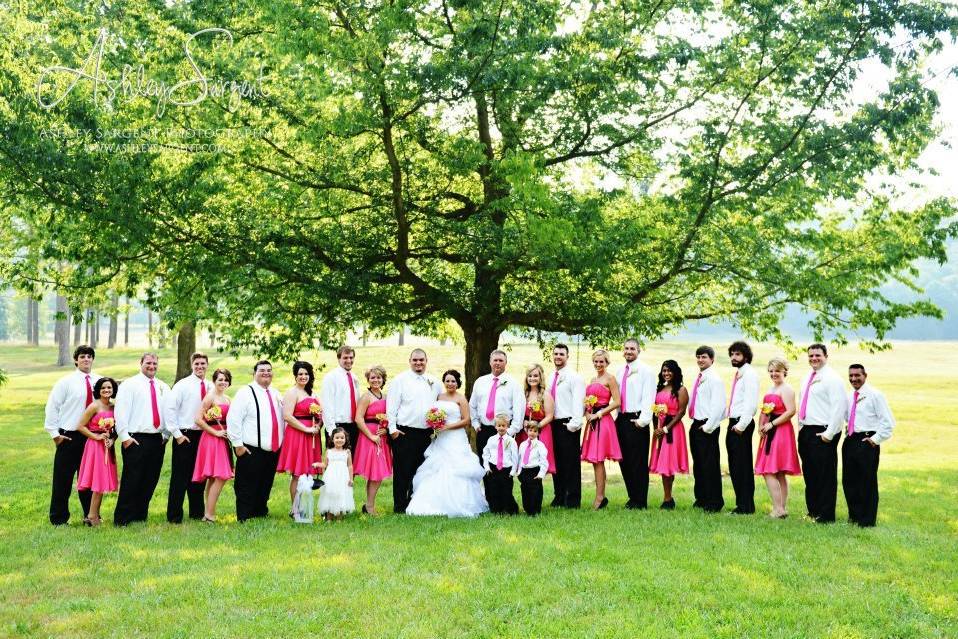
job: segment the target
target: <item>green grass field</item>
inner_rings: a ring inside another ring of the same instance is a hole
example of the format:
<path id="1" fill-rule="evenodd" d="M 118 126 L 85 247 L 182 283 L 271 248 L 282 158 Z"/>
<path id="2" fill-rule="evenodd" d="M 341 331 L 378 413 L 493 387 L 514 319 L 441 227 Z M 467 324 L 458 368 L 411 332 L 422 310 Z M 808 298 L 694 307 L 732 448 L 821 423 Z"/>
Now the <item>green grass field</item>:
<path id="1" fill-rule="evenodd" d="M 761 480 L 756 490 L 759 513 L 752 517 L 707 515 L 691 509 L 691 479 L 676 479 L 677 511 L 626 511 L 623 484 L 610 464 L 610 508 L 601 512 L 548 510 L 538 519 L 486 516 L 474 521 L 355 515 L 341 522 L 302 526 L 290 522 L 286 477 L 277 477 L 268 520 L 236 524 L 231 485 L 223 492 L 218 526 L 192 522 L 177 527 L 164 522 L 169 459 L 152 505 L 149 523 L 122 529 L 81 527 L 75 496 L 71 526 L 53 528 L 47 520 L 53 445 L 42 429 L 43 406 L 50 387 L 66 370 L 47 365 L 56 359 L 52 348 L 1 347 L 0 363 L 11 379 L 0 391 L 0 595 L 0 636 L 113 637 L 764 637 L 958 637 L 958 375 L 953 366 L 954 343 L 900 343 L 890 352 L 870 355 L 850 346 L 832 355 L 831 363 L 842 372 L 854 360 L 866 364 L 872 383 L 884 390 L 899 421 L 894 436 L 881 453 L 879 527 L 865 530 L 842 523 L 826 526 L 805 522 L 802 480 L 793 481 L 787 521 L 768 520 L 770 503 Z M 383 362 L 392 375 L 404 369 L 409 348 L 369 347 L 358 351 L 357 368 Z M 96 370 L 120 378 L 137 372 L 138 351 L 99 351 Z M 643 359 L 654 366 L 673 356 L 688 373 L 694 369 L 693 344 L 662 343 L 643 353 Z M 463 364 L 462 350 L 451 346 L 429 348 L 431 373 Z M 252 358 L 235 360 L 214 355 L 210 366 L 230 366 L 237 384 L 249 381 Z M 542 357 L 536 347 L 519 345 L 511 351 L 510 372 Z M 160 376 L 171 381 L 175 356 L 162 351 Z M 277 365 L 276 385 L 284 391 L 293 380 L 286 365 Z M 583 468 L 585 505 L 592 501 L 591 469 Z M 391 510 L 391 484 L 381 490 L 380 511 Z M 759 367 L 778 349 L 762 345 L 755 355 Z M 658 505 L 662 488 L 653 477 L 649 504 Z M 115 494 L 104 498 L 103 518 L 112 516 Z M 793 365 L 793 386 L 807 368 L 804 361 Z M 331 365 L 335 357 L 325 352 L 311 360 Z M 586 373 L 590 353 L 582 349 L 579 369 Z M 718 369 L 727 381 L 731 373 L 724 356 Z M 839 520 L 845 519 L 845 505 L 839 489 Z M 356 481 L 357 508 L 363 493 L 362 480 Z M 726 476 L 725 500 L 733 494 Z"/>

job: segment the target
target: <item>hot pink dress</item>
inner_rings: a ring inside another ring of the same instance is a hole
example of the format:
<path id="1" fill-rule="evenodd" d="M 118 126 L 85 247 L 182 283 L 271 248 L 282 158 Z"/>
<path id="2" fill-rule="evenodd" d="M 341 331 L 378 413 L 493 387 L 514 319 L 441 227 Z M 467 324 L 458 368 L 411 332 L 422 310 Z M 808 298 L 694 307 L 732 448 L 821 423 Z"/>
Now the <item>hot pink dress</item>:
<path id="1" fill-rule="evenodd" d="M 541 428 L 539 432 L 539 440 L 546 446 L 549 467 L 547 472 L 555 474 L 555 460 L 553 438 L 550 423 Z M 540 406 L 539 410 L 533 411 L 527 403 L 525 417 L 528 420 L 541 421 L 545 416 L 544 405 Z M 522 430 L 515 438 L 517 446 L 527 439 L 526 431 Z"/>
<path id="2" fill-rule="evenodd" d="M 99 441 L 88 438 L 85 444 L 78 475 L 77 486 L 78 490 L 90 490 L 96 493 L 116 492 L 118 488 L 118 478 L 115 454 L 112 444 L 108 450 L 103 441 Z M 109 430 L 99 426 L 100 419 L 113 418 L 115 413 L 111 410 L 97 412 L 91 419 L 86 428 L 95 433 L 103 433 Z"/>
<path id="3" fill-rule="evenodd" d="M 777 425 L 771 432 L 763 433 L 759 441 L 759 445 L 755 463 L 755 474 L 759 475 L 772 474 L 782 472 L 788 475 L 801 475 L 801 471 L 796 446 L 796 440 L 793 425 L 789 422 Z M 784 414 L 786 408 L 781 397 L 773 393 L 767 393 L 761 402 L 775 404 L 769 416 L 763 415 L 761 422 L 763 424 Z"/>
<path id="4" fill-rule="evenodd" d="M 214 436 L 204 430 L 200 437 L 192 481 L 201 482 L 208 478 L 231 479 L 234 475 L 229 443 L 227 439 Z M 221 418 L 207 422 L 214 430 L 221 431 L 225 430 L 226 419 L 229 409 L 229 403 L 217 404 L 222 413 Z"/>
<path id="5" fill-rule="evenodd" d="M 354 475 L 359 475 L 370 481 L 379 481 L 391 477 L 393 469 L 392 454 L 388 434 L 380 437 L 379 444 L 375 444 L 360 431 L 353 461 Z M 376 433 L 381 426 L 375 415 L 386 413 L 386 399 L 382 398 L 371 402 L 367 408 L 364 417 L 365 425 L 372 433 Z"/>
<path id="6" fill-rule="evenodd" d="M 320 435 L 311 435 L 286 425 L 283 441 L 279 454 L 277 466 L 277 472 L 289 472 L 293 475 L 314 474 L 319 470 L 311 466 L 315 462 L 322 462 L 322 439 Z M 315 397 L 305 397 L 294 406 L 293 415 L 304 427 L 313 427 L 314 419 L 310 412 L 310 406 L 319 403 Z"/>
<path id="7" fill-rule="evenodd" d="M 683 423 L 679 421 L 670 429 L 671 443 L 666 436 L 652 440 L 649 467 L 650 473 L 666 476 L 673 476 L 677 474 L 687 474 L 689 470 L 686 437 Z M 667 413 L 656 417 L 658 425 L 664 425 L 678 413 L 678 399 L 674 397 L 669 387 L 657 392 L 654 402 L 658 404 L 663 404 L 667 406 Z"/>
<path id="8" fill-rule="evenodd" d="M 581 454 L 581 460 L 593 463 L 599 463 L 608 460 L 620 461 L 622 457 L 614 422 L 610 414 L 606 414 L 597 422 L 592 422 L 592 426 L 583 426 L 587 431 L 582 443 Z M 598 401 L 592 408 L 593 413 L 598 412 L 608 406 L 611 396 L 611 392 L 605 385 L 598 383 L 592 383 L 586 389 L 586 396 L 595 395 Z"/>

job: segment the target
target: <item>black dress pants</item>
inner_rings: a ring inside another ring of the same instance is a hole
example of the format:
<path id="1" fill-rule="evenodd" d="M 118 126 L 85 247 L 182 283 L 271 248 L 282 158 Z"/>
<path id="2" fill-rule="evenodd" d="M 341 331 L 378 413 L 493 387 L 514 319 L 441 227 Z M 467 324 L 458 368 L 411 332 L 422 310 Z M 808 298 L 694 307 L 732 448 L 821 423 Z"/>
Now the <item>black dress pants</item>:
<path id="1" fill-rule="evenodd" d="M 806 485 L 805 497 L 808 514 L 819 522 L 824 523 L 834 522 L 837 496 L 837 468 L 838 464 L 837 453 L 840 435 L 836 435 L 831 442 L 824 442 L 818 435 L 825 431 L 826 427 L 822 425 L 806 425 L 800 429 L 798 436 L 798 451 L 802 464 L 802 471 Z"/>
<path id="2" fill-rule="evenodd" d="M 694 420 L 690 428 L 689 437 L 689 442 L 693 466 L 695 506 L 701 508 L 707 512 L 720 512 L 724 506 L 724 499 L 722 493 L 719 440 L 720 428 L 709 434 L 705 433 L 700 427 L 705 424 L 707 420 Z"/>
<path id="3" fill-rule="evenodd" d="M 403 433 L 391 441 L 393 456 L 393 512 L 400 514 L 405 513 L 412 496 L 412 486 L 415 473 L 424 461 L 424 454 L 431 441 L 431 430 L 427 429 L 399 426 L 398 430 Z"/>
<path id="4" fill-rule="evenodd" d="M 527 515 L 534 516 L 540 514 L 542 509 L 543 495 L 543 490 L 542 479 L 537 478 L 541 469 L 538 467 L 525 468 L 521 469 L 519 476 L 522 506 L 523 509 Z"/>
<path id="5" fill-rule="evenodd" d="M 621 472 L 628 496 L 627 508 L 643 509 L 647 508 L 649 482 L 649 453 L 650 437 L 649 426 L 637 427 L 633 420 L 638 419 L 639 413 L 620 413 L 616 419 L 615 423 L 618 440 L 622 455 L 620 466 Z"/>
<path id="6" fill-rule="evenodd" d="M 275 477 L 279 453 L 269 450 L 245 444 L 248 453 L 236 457 L 235 467 L 234 490 L 236 497 L 236 508 L 237 520 L 241 522 L 253 518 L 268 516 L 268 502 Z"/>
<path id="7" fill-rule="evenodd" d="M 725 442 L 728 459 L 729 472 L 735 495 L 736 502 L 735 513 L 750 514 L 755 513 L 754 494 L 755 489 L 754 470 L 752 451 L 752 437 L 755 427 L 754 420 L 750 420 L 746 428 L 740 433 L 733 428 L 739 424 L 739 418 L 730 418 L 728 424 Z"/>
<path id="8" fill-rule="evenodd" d="M 554 505 L 573 509 L 581 507 L 581 452 L 579 431 L 570 432 L 567 427 L 570 419 L 566 418 L 552 421 L 553 441 L 556 471 L 553 476 L 555 494 Z"/>
<path id="9" fill-rule="evenodd" d="M 162 468 L 165 451 L 165 441 L 160 433 L 131 433 L 130 435 L 137 443 L 121 448 L 123 466 L 116 506 L 114 513 L 114 525 L 121 526 L 134 522 L 147 520 L 150 502 L 158 482 Z"/>
<path id="10" fill-rule="evenodd" d="M 877 475 L 880 456 L 880 446 L 874 446 L 865 440 L 875 434 L 870 432 L 855 433 L 846 438 L 842 446 L 842 463 L 843 467 L 842 480 L 843 490 L 848 507 L 849 520 L 863 527 L 871 527 L 876 525 L 879 496 Z"/>
<path id="11" fill-rule="evenodd" d="M 493 468 L 485 477 L 485 494 L 490 508 L 490 512 L 496 514 L 517 514 L 518 506 L 513 495 L 513 479 L 511 467 L 505 466 L 501 469 Z"/>
<path id="12" fill-rule="evenodd" d="M 192 478 L 194 471 L 199 443 L 202 433 L 199 429 L 182 430 L 182 434 L 190 441 L 179 444 L 174 439 L 171 444 L 171 454 L 172 460 L 167 509 L 167 520 L 171 523 L 181 523 L 184 515 L 183 508 L 184 496 L 188 499 L 189 507 L 189 518 L 194 519 L 200 519 L 205 515 L 204 495 L 206 482 L 193 482 Z"/>
<path id="13" fill-rule="evenodd" d="M 74 481 L 78 473 L 87 438 L 78 432 L 59 429 L 60 435 L 71 438 L 56 445 L 53 466 L 51 495 L 49 513 L 49 519 L 52 525 L 67 524 L 70 518 L 69 501 L 73 491 Z M 88 513 L 92 494 L 90 490 L 77 491 L 84 518 Z"/>

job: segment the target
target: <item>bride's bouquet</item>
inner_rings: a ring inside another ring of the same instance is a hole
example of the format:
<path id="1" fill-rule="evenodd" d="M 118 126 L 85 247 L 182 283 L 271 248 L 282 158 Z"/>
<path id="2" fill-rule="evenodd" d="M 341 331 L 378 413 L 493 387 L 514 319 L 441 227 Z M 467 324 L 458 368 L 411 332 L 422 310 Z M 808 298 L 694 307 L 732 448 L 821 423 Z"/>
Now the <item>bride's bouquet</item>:
<path id="1" fill-rule="evenodd" d="M 425 420 L 427 427 L 433 430 L 432 436 L 433 438 L 437 435 L 439 430 L 445 426 L 447 416 L 445 411 L 437 407 L 432 407 L 426 414 Z"/>

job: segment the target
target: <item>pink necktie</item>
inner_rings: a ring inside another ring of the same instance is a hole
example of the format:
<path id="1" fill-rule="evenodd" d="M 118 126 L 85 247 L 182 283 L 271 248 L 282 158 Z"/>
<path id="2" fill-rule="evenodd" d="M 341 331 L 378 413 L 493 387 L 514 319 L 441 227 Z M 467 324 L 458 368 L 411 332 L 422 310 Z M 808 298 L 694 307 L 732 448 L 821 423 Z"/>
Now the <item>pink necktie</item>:
<path id="1" fill-rule="evenodd" d="M 86 389 L 86 394 L 85 407 L 88 407 L 93 401 L 93 391 L 90 382 L 90 375 L 85 375 Z"/>
<path id="2" fill-rule="evenodd" d="M 207 391 L 204 380 L 201 380 L 200 387 L 200 395 L 201 401 L 204 399 Z"/>
<path id="3" fill-rule="evenodd" d="M 556 397 L 557 384 L 559 376 L 559 372 L 557 369 L 554 374 L 550 389 L 550 393 L 554 401 Z"/>
<path id="4" fill-rule="evenodd" d="M 502 470 L 504 463 L 504 440 L 501 435 L 499 438 L 497 453 L 497 469 Z"/>
<path id="5" fill-rule="evenodd" d="M 155 385 L 155 380 L 150 379 L 150 388 L 152 409 L 153 427 L 159 430 L 161 421 L 158 406 L 157 395 Z"/>
<path id="6" fill-rule="evenodd" d="M 855 433 L 855 428 L 856 414 L 857 404 L 859 395 L 859 391 L 856 390 L 853 395 L 852 405 L 848 422 L 848 435 L 851 435 Z"/>
<path id="7" fill-rule="evenodd" d="M 813 371 L 805 387 L 799 412 L 799 419 L 804 420 L 806 416 L 807 406 L 809 395 L 809 389 L 817 374 L 817 371 Z"/>
<path id="8" fill-rule="evenodd" d="M 627 407 L 626 400 L 627 380 L 630 373 L 630 365 L 626 364 L 622 380 L 620 386 L 620 412 L 627 412 L 626 405 Z"/>
<path id="9" fill-rule="evenodd" d="M 495 403 L 498 386 L 498 377 L 494 377 L 492 381 L 492 386 L 488 400 L 485 415 L 488 421 L 492 421 L 495 417 Z"/>
<path id="10" fill-rule="evenodd" d="M 531 440 L 527 440 L 527 447 L 524 453 L 522 464 L 524 466 L 528 465 L 532 448 L 532 444 L 533 440 L 529 439 Z"/>
<path id="11" fill-rule="evenodd" d="M 357 403 L 356 405 L 355 387 L 351 373 L 347 372 L 347 383 L 349 387 L 350 397 L 350 416 L 351 422 L 355 422 Z"/>
<path id="12" fill-rule="evenodd" d="M 279 426 L 274 403 L 268 389 L 266 392 L 267 401 L 270 407 L 272 425 L 271 438 L 273 451 L 277 451 L 279 448 Z"/>
<path id="13" fill-rule="evenodd" d="M 732 406 L 734 398 L 734 394 L 737 383 L 739 379 L 739 374 L 737 371 L 733 378 L 733 382 L 730 394 L 728 407 L 727 412 L 730 416 Z"/>
<path id="14" fill-rule="evenodd" d="M 701 382 L 702 376 L 700 372 L 694 385 L 689 407 L 689 414 L 690 418 L 695 419 L 695 407 L 697 395 L 697 391 Z"/>

